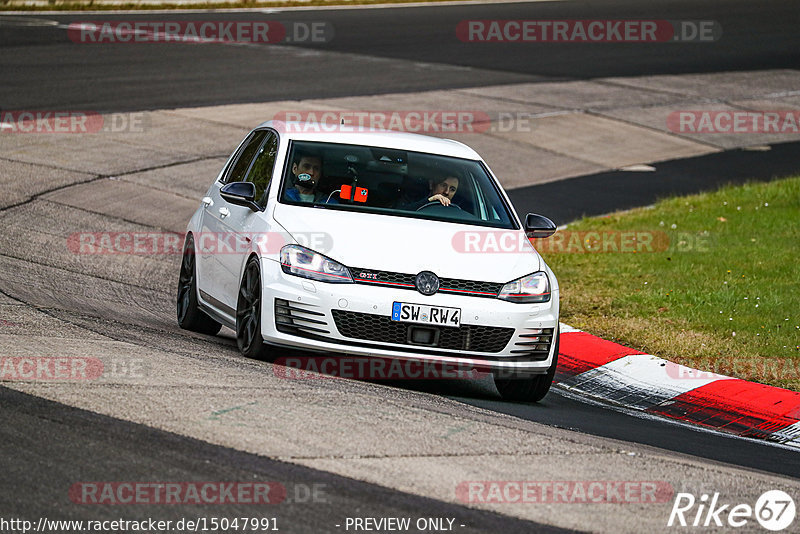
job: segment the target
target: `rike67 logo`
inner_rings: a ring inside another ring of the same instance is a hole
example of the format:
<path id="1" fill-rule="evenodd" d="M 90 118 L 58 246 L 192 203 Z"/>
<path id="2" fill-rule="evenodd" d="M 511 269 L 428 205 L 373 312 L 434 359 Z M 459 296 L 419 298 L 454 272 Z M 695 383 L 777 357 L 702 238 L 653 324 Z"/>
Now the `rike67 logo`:
<path id="1" fill-rule="evenodd" d="M 752 520 L 756 520 L 763 528 L 772 531 L 782 531 L 793 523 L 796 513 L 795 503 L 791 496 L 780 490 L 770 490 L 762 494 L 753 506 L 744 503 L 735 505 L 721 502 L 719 492 L 712 495 L 704 494 L 698 499 L 691 493 L 678 492 L 666 526 L 693 527 L 731 527 L 738 528 L 750 525 L 749 532 L 753 527 Z"/>

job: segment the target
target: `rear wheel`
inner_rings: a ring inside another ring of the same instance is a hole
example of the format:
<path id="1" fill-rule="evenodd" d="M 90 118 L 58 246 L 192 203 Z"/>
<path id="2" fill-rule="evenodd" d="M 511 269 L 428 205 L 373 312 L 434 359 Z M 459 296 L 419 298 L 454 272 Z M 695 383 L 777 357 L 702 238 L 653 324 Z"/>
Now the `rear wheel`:
<path id="1" fill-rule="evenodd" d="M 195 252 L 193 237 L 190 233 L 186 239 L 183 251 L 177 294 L 177 318 L 179 326 L 184 329 L 200 333 L 211 335 L 217 334 L 221 328 L 221 324 L 207 315 L 198 307 L 196 277 Z"/>
<path id="2" fill-rule="evenodd" d="M 543 399 L 549 391 L 556 371 L 560 337 L 559 329 L 556 327 L 555 340 L 555 346 L 552 364 L 548 369 L 546 374 L 517 379 L 515 378 L 494 378 L 495 384 L 498 391 L 504 400 L 520 402 L 537 402 Z"/>
<path id="3" fill-rule="evenodd" d="M 264 343 L 261 331 L 261 304 L 262 298 L 261 287 L 260 263 L 257 257 L 253 257 L 247 263 L 242 280 L 237 301 L 236 326 L 236 335 L 238 348 L 244 356 L 257 359 L 268 359 L 268 348 Z"/>

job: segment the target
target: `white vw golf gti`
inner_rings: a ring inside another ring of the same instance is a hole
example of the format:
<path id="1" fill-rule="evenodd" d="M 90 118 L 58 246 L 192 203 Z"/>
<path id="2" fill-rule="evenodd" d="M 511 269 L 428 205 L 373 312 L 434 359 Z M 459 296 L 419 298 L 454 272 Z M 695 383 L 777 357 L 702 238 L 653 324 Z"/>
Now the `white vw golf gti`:
<path id="1" fill-rule="evenodd" d="M 549 237 L 557 229 L 548 218 L 530 213 L 521 221 L 495 177 L 477 153 L 460 142 L 412 134 L 383 131 L 345 131 L 312 124 L 270 121 L 251 131 L 230 157 L 188 224 L 177 296 L 177 316 L 181 328 L 214 335 L 225 325 L 235 330 L 240 352 L 249 357 L 273 359 L 286 347 L 330 353 L 446 364 L 491 372 L 500 395 L 509 400 L 538 401 L 548 393 L 555 371 L 558 352 L 559 296 L 557 279 L 527 239 Z"/>

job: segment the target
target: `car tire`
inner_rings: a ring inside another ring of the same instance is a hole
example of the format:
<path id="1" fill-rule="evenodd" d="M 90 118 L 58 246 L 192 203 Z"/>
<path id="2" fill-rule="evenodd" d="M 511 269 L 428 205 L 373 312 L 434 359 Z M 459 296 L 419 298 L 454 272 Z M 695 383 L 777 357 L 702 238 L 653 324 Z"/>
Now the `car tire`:
<path id="1" fill-rule="evenodd" d="M 523 378 L 494 378 L 496 388 L 504 400 L 519 402 L 539 402 L 546 396 L 551 387 L 557 366 L 558 355 L 560 340 L 560 330 L 556 327 L 555 346 L 552 364 L 548 369 L 546 374 Z"/>
<path id="2" fill-rule="evenodd" d="M 255 255 L 247 262 L 241 282 L 237 301 L 236 320 L 236 334 L 237 344 L 241 353 L 247 357 L 262 360 L 269 360 L 268 346 L 264 344 L 261 329 L 261 303 L 262 299 L 261 286 L 260 261 Z"/>
<path id="3" fill-rule="evenodd" d="M 196 258 L 193 238 L 191 234 L 186 237 L 184 246 L 178 285 L 176 306 L 178 324 L 183 329 L 209 335 L 217 335 L 222 325 L 210 317 L 199 308 L 197 298 Z"/>

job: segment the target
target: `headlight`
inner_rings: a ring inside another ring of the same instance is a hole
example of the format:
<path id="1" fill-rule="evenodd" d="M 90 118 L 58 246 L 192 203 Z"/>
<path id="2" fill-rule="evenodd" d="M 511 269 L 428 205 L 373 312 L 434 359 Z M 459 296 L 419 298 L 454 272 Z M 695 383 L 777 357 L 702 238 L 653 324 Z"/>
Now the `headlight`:
<path id="1" fill-rule="evenodd" d="M 498 298 L 512 302 L 527 303 L 538 303 L 547 302 L 551 299 L 549 281 L 545 272 L 536 272 L 505 284 L 498 295 Z"/>
<path id="2" fill-rule="evenodd" d="M 347 267 L 307 248 L 297 245 L 288 245 L 281 248 L 280 259 L 282 269 L 285 273 L 319 281 L 334 283 L 354 283 Z"/>

